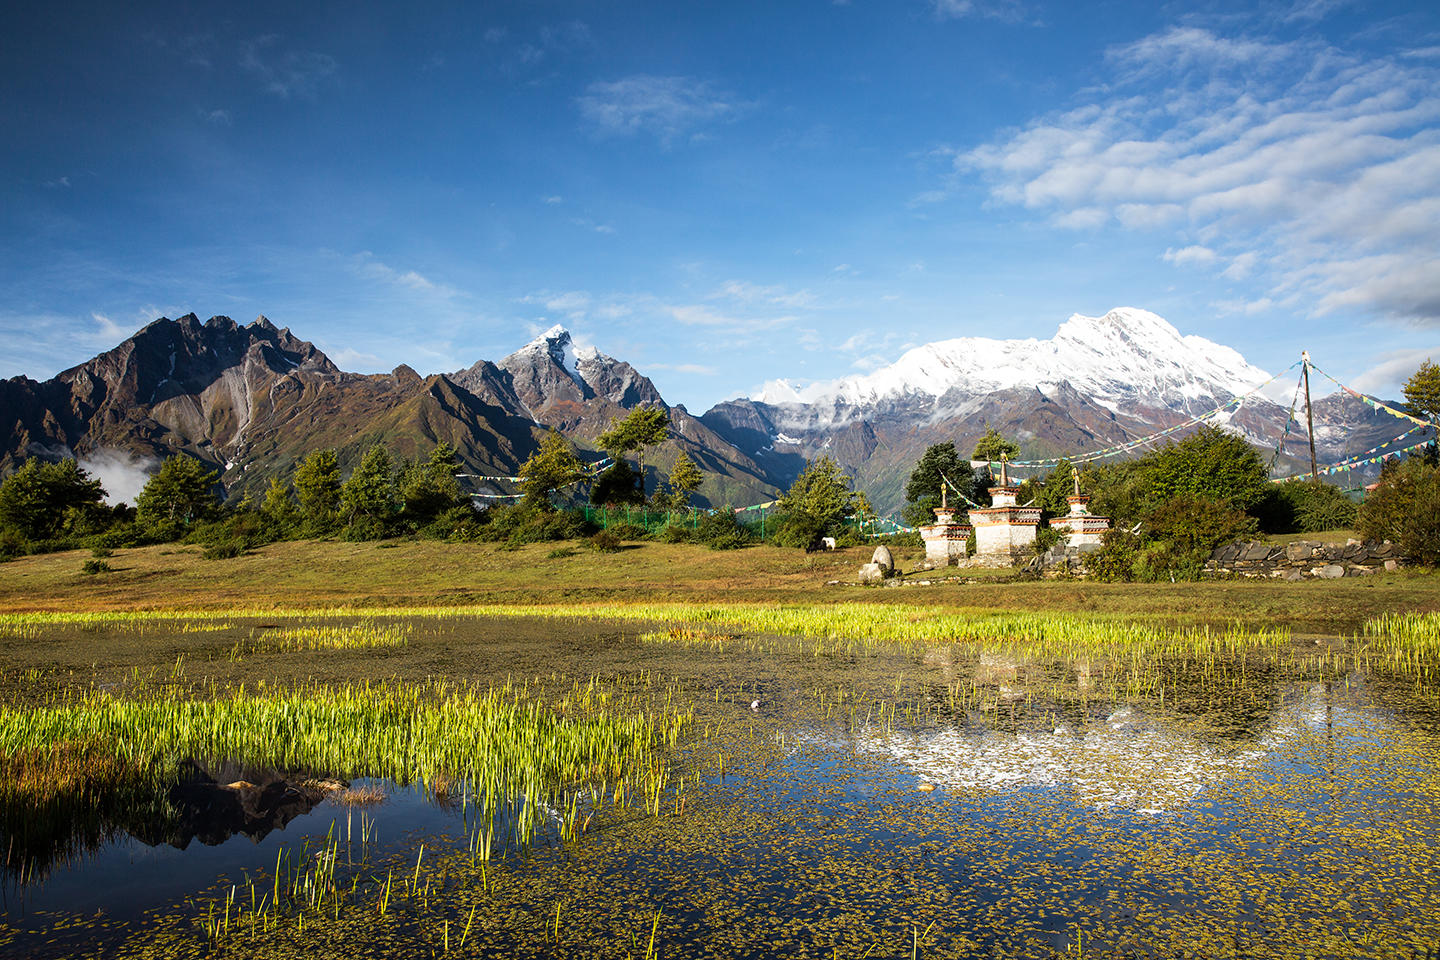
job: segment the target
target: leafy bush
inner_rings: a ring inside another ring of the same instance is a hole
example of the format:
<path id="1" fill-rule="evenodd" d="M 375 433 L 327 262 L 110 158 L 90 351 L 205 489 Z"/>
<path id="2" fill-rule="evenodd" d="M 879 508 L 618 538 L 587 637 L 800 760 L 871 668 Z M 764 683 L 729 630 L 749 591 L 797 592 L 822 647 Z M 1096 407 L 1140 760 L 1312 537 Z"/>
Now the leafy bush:
<path id="1" fill-rule="evenodd" d="M 620 550 L 622 541 L 612 530 L 601 530 L 593 535 L 589 540 L 590 546 L 598 552 L 605 553 L 613 553 Z"/>
<path id="2" fill-rule="evenodd" d="M 677 543 L 694 542 L 697 538 L 694 531 L 688 526 L 677 523 L 672 523 L 663 528 L 659 533 L 659 539 L 663 542 L 672 544 Z"/>
<path id="3" fill-rule="evenodd" d="M 1361 535 L 1371 539 L 1393 541 L 1406 558 L 1430 565 L 1440 564 L 1440 468 L 1428 464 L 1421 458 L 1412 458 L 1400 465 L 1387 464 L 1375 489 L 1368 494 L 1358 511 L 1356 526 Z"/>
<path id="4" fill-rule="evenodd" d="M 578 511 L 559 511 L 549 507 L 543 502 L 528 504 L 493 506 L 476 515 L 475 539 L 491 542 L 536 543 L 581 539 L 594 530 Z"/>
<path id="5" fill-rule="evenodd" d="M 1271 533 L 1315 533 L 1352 527 L 1355 522 L 1357 506 L 1342 490 L 1330 484 L 1301 481 L 1272 485 L 1272 489 L 1253 511 L 1264 530 Z"/>
<path id="6" fill-rule="evenodd" d="M 1101 548 L 1092 552 L 1085 559 L 1086 567 L 1091 577 L 1102 582 L 1127 582 L 1135 579 L 1135 568 L 1141 542 L 1139 537 L 1124 529 L 1112 529 L 1103 534 Z"/>
<path id="7" fill-rule="evenodd" d="M 701 517 L 694 539 L 716 550 L 737 549 L 751 545 L 754 541 L 751 532 L 741 524 L 733 508 L 727 506 Z"/>
<path id="8" fill-rule="evenodd" d="M 206 546 L 202 553 L 203 559 L 211 560 L 236 558 L 246 552 L 246 547 L 243 541 L 237 538 L 218 542 Z"/>
<path id="9" fill-rule="evenodd" d="M 608 527 L 609 531 L 622 541 L 635 541 L 648 539 L 649 535 L 644 527 L 627 522 L 613 523 Z"/>
<path id="10" fill-rule="evenodd" d="M 82 573 L 89 575 L 95 575 L 106 572 L 110 572 L 112 569 L 108 563 L 103 560 L 92 558 L 84 562 L 81 569 Z"/>
<path id="11" fill-rule="evenodd" d="M 100 547 L 99 546 L 92 548 L 91 553 L 94 558 L 107 558 L 113 556 L 113 550 L 106 547 Z"/>

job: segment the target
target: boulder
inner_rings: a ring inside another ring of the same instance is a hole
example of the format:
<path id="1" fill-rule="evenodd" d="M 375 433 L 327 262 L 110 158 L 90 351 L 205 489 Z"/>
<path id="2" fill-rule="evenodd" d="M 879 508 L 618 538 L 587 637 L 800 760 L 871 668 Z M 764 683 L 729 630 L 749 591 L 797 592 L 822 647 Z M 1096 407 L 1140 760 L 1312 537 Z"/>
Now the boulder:
<path id="1" fill-rule="evenodd" d="M 1315 574 L 1317 577 L 1325 579 L 1336 579 L 1345 577 L 1346 568 L 1342 565 L 1338 564 L 1328 564 L 1316 569 Z"/>
<path id="2" fill-rule="evenodd" d="M 1386 559 L 1384 562 L 1384 569 L 1388 572 L 1393 572 L 1397 570 L 1399 566 L 1398 562 L 1394 559 Z"/>
<path id="3" fill-rule="evenodd" d="M 888 547 L 884 545 L 877 546 L 872 555 L 871 563 L 881 566 L 884 569 L 887 576 L 893 573 L 895 566 L 892 553 Z"/>
<path id="4" fill-rule="evenodd" d="M 1298 581 L 1303 579 L 1303 575 L 1299 569 L 1292 568 L 1285 572 L 1284 577 L 1286 581 L 1291 582 Z"/>
<path id="5" fill-rule="evenodd" d="M 862 584 L 871 584 L 882 583 L 886 578 L 886 573 L 883 567 L 876 563 L 868 563 L 860 566 L 858 577 L 858 582 Z"/>

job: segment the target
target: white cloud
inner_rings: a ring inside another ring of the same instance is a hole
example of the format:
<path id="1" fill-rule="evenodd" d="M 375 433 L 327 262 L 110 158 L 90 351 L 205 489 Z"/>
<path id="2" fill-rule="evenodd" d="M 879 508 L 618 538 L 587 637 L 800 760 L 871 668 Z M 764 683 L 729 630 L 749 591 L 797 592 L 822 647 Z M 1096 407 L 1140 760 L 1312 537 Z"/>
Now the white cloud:
<path id="1" fill-rule="evenodd" d="M 1296 297 L 1320 311 L 1345 309 L 1434 324 L 1440 319 L 1440 67 L 1403 58 L 1360 59 L 1315 42 L 1283 44 L 1248 38 L 1230 38 L 1189 27 L 1176 28 L 1109 51 L 1114 80 L 1102 89 L 1106 96 L 1045 117 L 955 157 L 956 177 L 982 173 L 996 201 L 1030 208 L 1062 226 L 1092 226 L 1109 215 L 1127 230 L 1184 229 L 1185 241 L 1163 255 L 1174 263 L 1227 263 L 1224 276 L 1267 283 L 1275 299 Z"/>
<path id="2" fill-rule="evenodd" d="M 124 340 L 131 335 L 131 331 L 102 314 L 98 313 L 92 313 L 92 319 L 97 323 L 98 327 L 91 339 L 98 344 L 108 348 Z"/>
<path id="3" fill-rule="evenodd" d="M 244 44 L 240 65 L 259 79 L 264 90 L 286 100 L 293 96 L 313 100 L 323 87 L 335 81 L 339 63 L 332 57 L 320 52 L 283 49 L 279 46 L 280 36 L 266 35 Z"/>
<path id="4" fill-rule="evenodd" d="M 563 197 L 559 195 L 552 195 L 543 198 L 542 202 L 548 205 L 560 205 L 563 201 Z"/>
<path id="5" fill-rule="evenodd" d="M 232 123 L 232 118 L 228 111 L 220 109 L 205 111 L 207 110 L 200 110 L 200 118 L 206 122 L 218 126 L 230 126 Z"/>
<path id="6" fill-rule="evenodd" d="M 152 457 L 142 457 L 128 451 L 101 448 L 94 451 L 79 459 L 78 465 L 88 473 L 100 480 L 105 494 L 105 502 L 113 506 L 120 503 L 133 504 L 150 477 L 160 467 L 160 462 Z"/>
<path id="7" fill-rule="evenodd" d="M 455 295 L 455 291 L 451 288 L 433 281 L 416 271 L 396 269 L 374 258 L 374 255 L 367 251 L 357 255 L 354 259 L 356 271 L 360 276 L 417 292 L 425 293 L 447 298 Z"/>
<path id="8" fill-rule="evenodd" d="M 799 309 L 812 306 L 816 300 L 815 295 L 808 290 L 791 290 L 781 285 L 761 285 L 743 281 L 732 280 L 725 282 L 713 298 L 725 297 L 744 303 L 762 303 L 786 307 L 792 309 Z"/>
<path id="9" fill-rule="evenodd" d="M 1411 377 L 1424 361 L 1436 362 L 1440 355 L 1440 342 L 1430 347 L 1388 352 L 1374 359 L 1373 365 L 1364 371 L 1350 378 L 1350 385 L 1358 391 L 1385 397 L 1400 398 L 1402 384 Z"/>
<path id="10" fill-rule="evenodd" d="M 1198 245 L 1192 245 L 1177 249 L 1167 249 L 1162 255 L 1163 260 L 1178 266 L 1191 265 L 1206 265 L 1216 262 L 1219 258 L 1215 251 L 1207 247 Z"/>
<path id="11" fill-rule="evenodd" d="M 936 16 L 941 19 L 957 19 L 969 17 L 978 17 L 1010 21 L 1015 21 L 1023 18 L 1025 7 L 1019 0 L 933 0 L 933 8 Z"/>
<path id="12" fill-rule="evenodd" d="M 602 132 L 618 135 L 632 135 L 643 132 L 651 134 L 665 144 L 702 126 L 733 119 L 747 106 L 707 82 L 684 77 L 666 77 L 638 75 L 611 82 L 593 82 L 577 101 L 583 117 Z"/>

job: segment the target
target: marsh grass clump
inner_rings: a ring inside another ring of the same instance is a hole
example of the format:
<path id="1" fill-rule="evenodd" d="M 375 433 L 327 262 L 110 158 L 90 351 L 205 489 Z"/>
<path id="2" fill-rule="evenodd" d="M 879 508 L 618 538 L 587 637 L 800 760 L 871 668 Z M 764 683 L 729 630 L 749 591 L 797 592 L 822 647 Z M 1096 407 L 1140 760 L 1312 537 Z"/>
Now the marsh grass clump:
<path id="1" fill-rule="evenodd" d="M 300 625 L 270 629 L 252 638 L 248 645 L 250 649 L 287 652 L 322 650 L 355 650 L 402 647 L 407 644 L 413 629 L 409 623 L 381 624 L 368 619 L 354 625 Z"/>
<path id="2" fill-rule="evenodd" d="M 308 685 L 261 694 L 212 690 L 210 699 L 194 699 L 169 687 L 147 689 L 127 698 L 94 691 L 65 696 L 39 708 L 0 707 L 0 766 L 51 755 L 64 743 L 85 743 L 133 771 L 152 771 L 161 780 L 187 759 L 317 771 L 346 779 L 372 777 L 407 783 L 446 784 L 447 793 L 462 792 L 484 817 L 505 816 L 517 842 L 527 844 L 552 810 L 568 810 L 571 820 L 577 815 L 573 794 L 587 783 L 633 781 L 638 787 L 665 776 L 664 750 L 673 748 L 694 714 L 655 704 L 635 688 L 619 696 L 593 682 L 573 687 L 551 701 L 527 684 L 485 688 L 441 683 Z"/>

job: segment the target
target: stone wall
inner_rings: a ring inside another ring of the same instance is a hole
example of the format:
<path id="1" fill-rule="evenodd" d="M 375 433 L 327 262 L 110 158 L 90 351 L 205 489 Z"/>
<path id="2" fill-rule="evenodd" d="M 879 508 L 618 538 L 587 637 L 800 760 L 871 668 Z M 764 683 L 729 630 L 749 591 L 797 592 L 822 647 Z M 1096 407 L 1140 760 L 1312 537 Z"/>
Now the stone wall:
<path id="1" fill-rule="evenodd" d="M 1377 571 L 1397 569 L 1401 562 L 1397 549 L 1389 542 L 1360 541 L 1351 539 L 1346 544 L 1297 541 L 1282 545 L 1255 542 L 1227 544 L 1213 551 L 1204 571 L 1209 576 L 1233 576 L 1295 580 L 1310 578 L 1336 579 L 1341 577 L 1366 575 Z"/>

